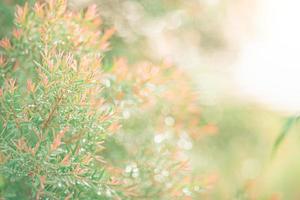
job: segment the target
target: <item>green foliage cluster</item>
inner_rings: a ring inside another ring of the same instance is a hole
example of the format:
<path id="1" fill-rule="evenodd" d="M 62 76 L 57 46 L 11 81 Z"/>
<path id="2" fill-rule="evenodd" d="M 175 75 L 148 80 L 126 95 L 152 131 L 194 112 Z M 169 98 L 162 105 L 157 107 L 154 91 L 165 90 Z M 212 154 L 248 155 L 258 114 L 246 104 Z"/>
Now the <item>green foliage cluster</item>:
<path id="1" fill-rule="evenodd" d="M 15 4 L 23 5 L 25 1 L 23 0 L 11 0 L 7 1 L 0 1 L 0 22 L 1 26 L 0 33 L 0 37 L 2 37 L 10 33 L 11 29 L 13 25 L 14 14 L 14 10 Z"/>
<path id="2" fill-rule="evenodd" d="M 72 196 L 76 198 L 92 198 L 108 186 L 103 169 L 100 153 L 103 148 L 102 144 L 103 140 L 109 133 L 108 128 L 115 120 L 114 116 L 116 107 L 101 90 L 105 87 L 102 83 L 105 75 L 100 68 L 102 52 L 99 48 L 106 38 L 95 34 L 90 21 L 94 20 L 92 8 L 83 15 L 79 13 L 76 19 L 70 21 L 71 13 L 67 13 L 65 1 L 57 2 L 52 1 L 47 4 L 36 4 L 33 9 L 26 4 L 24 8 L 18 7 L 16 13 L 16 27 L 11 40 L 4 38 L 1 42 L 2 51 L 1 56 L 1 112 L 1 173 L 10 184 L 19 184 L 26 183 L 27 190 L 25 194 L 17 194 L 21 191 L 13 191 L 14 187 L 10 187 L 2 194 L 7 198 L 38 198 L 58 199 Z M 82 27 L 86 28 L 86 32 L 81 38 L 74 40 L 78 35 L 71 34 L 72 30 L 77 30 L 79 35 L 82 31 Z M 89 42 L 92 37 L 99 37 L 98 42 Z M 99 102 L 103 105 L 97 110 L 95 106 Z"/>
<path id="3" fill-rule="evenodd" d="M 103 64 L 105 53 L 109 48 L 108 41 L 115 29 L 103 30 L 95 6 L 91 6 L 84 11 L 77 12 L 69 11 L 65 0 L 51 0 L 44 3 L 26 4 L 22 7 L 16 6 L 15 25 L 10 38 L 4 37 L 0 42 L 0 179 L 0 196 L 5 199 L 172 199 L 193 198 L 195 181 L 189 176 L 186 150 L 190 149 L 192 145 L 191 137 L 185 132 L 199 125 L 197 120 L 190 123 L 189 117 L 200 117 L 186 79 L 181 82 L 176 79 L 183 78 L 184 74 L 166 63 L 159 67 L 146 64 L 129 67 L 123 59 L 116 60 L 110 67 Z M 183 94 L 180 98 L 176 97 L 179 91 Z M 189 100 L 189 107 L 185 102 Z"/>

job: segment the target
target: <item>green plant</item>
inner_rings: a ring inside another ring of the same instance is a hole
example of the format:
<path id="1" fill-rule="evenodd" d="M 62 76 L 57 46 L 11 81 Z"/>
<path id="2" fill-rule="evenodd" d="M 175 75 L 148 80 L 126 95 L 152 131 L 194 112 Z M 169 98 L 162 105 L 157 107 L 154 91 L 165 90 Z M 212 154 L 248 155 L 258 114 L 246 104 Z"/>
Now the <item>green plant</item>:
<path id="1" fill-rule="evenodd" d="M 15 29 L 13 29 L 11 38 L 5 38 L 0 41 L 0 159 L 1 197 L 8 199 L 190 199 L 196 195 L 197 191 L 193 189 L 195 185 L 199 187 L 197 178 L 192 178 L 188 165 L 188 150 L 192 147 L 193 139 L 198 139 L 198 133 L 207 133 L 201 126 L 197 101 L 190 84 L 181 71 L 167 64 L 156 66 L 147 63 L 129 67 L 123 59 L 119 59 L 110 66 L 103 66 L 103 58 L 109 47 L 108 39 L 113 35 L 114 29 L 102 30 L 101 19 L 97 17 L 96 6 L 91 6 L 84 12 L 76 12 L 68 10 L 65 0 L 51 0 L 44 3 L 36 3 L 32 6 L 27 4 L 16 9 Z"/>
<path id="2" fill-rule="evenodd" d="M 99 189 L 111 190 L 105 173 L 102 159 L 100 154 L 103 148 L 102 143 L 105 137 L 111 133 L 109 128 L 116 120 L 117 107 L 111 99 L 106 95 L 104 82 L 106 75 L 101 68 L 101 60 L 110 32 L 102 34 L 96 31 L 99 20 L 95 15 L 95 8 L 91 7 L 84 13 L 74 13 L 66 11 L 66 3 L 62 1 L 50 1 L 46 4 L 35 4 L 33 9 L 26 4 L 23 8 L 18 7 L 16 13 L 16 29 L 14 29 L 12 39 L 5 38 L 1 40 L 1 74 L 0 117 L 1 143 L 1 174 L 9 184 L 14 185 L 26 183 L 26 194 L 18 194 L 19 187 L 14 188 L 18 191 L 12 191 L 12 186 L 2 194 L 8 198 L 34 198 L 38 199 L 42 196 L 49 199 L 72 198 L 88 198 L 92 199 L 100 193 Z"/>
<path id="3" fill-rule="evenodd" d="M 299 116 L 290 116 L 292 117 L 288 117 L 282 128 L 281 132 L 277 136 L 272 148 L 272 154 L 273 158 L 275 156 L 277 151 L 282 143 L 283 143 L 286 138 L 287 134 L 288 135 L 292 128 L 299 119 Z"/>

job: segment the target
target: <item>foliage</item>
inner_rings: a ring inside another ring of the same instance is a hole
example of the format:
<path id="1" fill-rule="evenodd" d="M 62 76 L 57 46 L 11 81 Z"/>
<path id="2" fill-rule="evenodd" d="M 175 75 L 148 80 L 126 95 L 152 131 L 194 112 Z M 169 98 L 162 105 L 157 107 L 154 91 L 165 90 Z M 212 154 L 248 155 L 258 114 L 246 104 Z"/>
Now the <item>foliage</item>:
<path id="1" fill-rule="evenodd" d="M 199 133 L 213 130 L 200 128 L 200 110 L 198 110 L 197 99 L 185 74 L 165 62 L 158 66 L 145 63 L 129 67 L 124 59 L 116 59 L 112 66 L 103 65 L 103 59 L 109 47 L 108 41 L 115 29 L 103 29 L 95 6 L 91 6 L 84 12 L 76 12 L 68 10 L 65 0 L 51 0 L 44 3 L 36 3 L 32 6 L 16 7 L 15 27 L 10 38 L 5 37 L 0 42 L 1 49 L 0 56 L 0 152 L 1 196 L 6 199 L 189 199 L 195 197 L 201 186 L 188 170 L 189 157 L 188 153 Z"/>
<path id="2" fill-rule="evenodd" d="M 106 135 L 110 133 L 108 129 L 115 121 L 116 106 L 100 91 L 103 86 L 99 77 L 105 77 L 99 66 L 102 54 L 107 38 L 107 33 L 100 35 L 94 32 L 98 21 L 93 15 L 93 7 L 83 15 L 66 12 L 66 5 L 64 1 L 57 2 L 51 1 L 46 4 L 35 4 L 34 8 L 29 8 L 27 3 L 23 8 L 18 7 L 16 13 L 16 27 L 13 31 L 13 39 L 5 38 L 1 40 L 1 46 L 3 50 L 1 57 L 1 131 L 1 172 L 11 184 L 25 181 L 30 189 L 26 192 L 29 198 L 34 197 L 38 199 L 42 196 L 52 199 L 56 199 L 63 196 L 83 197 L 88 195 L 91 199 L 96 195 L 100 187 L 109 187 L 104 178 L 102 159 L 99 153 L 102 149 L 102 142 Z M 17 195 L 10 191 L 6 195 Z M 78 33 L 86 33 L 79 38 Z"/>
<path id="3" fill-rule="evenodd" d="M 299 118 L 299 116 L 291 116 L 293 117 L 289 117 L 284 124 L 284 125 L 281 131 L 277 137 L 274 143 L 272 151 L 272 155 L 273 157 L 276 153 L 276 152 L 280 146 L 282 142 L 283 142 L 293 126 L 298 120 Z"/>
<path id="4" fill-rule="evenodd" d="M 84 10 L 72 11 L 63 0 L 38 1 L 37 5 L 32 1 L 6 0 L 0 3 L 0 58 L 0 199 L 149 199 L 153 200 L 186 199 L 285 199 L 297 199 L 299 180 L 299 154 L 298 117 L 289 117 L 278 136 L 282 115 L 253 105 L 242 103 L 235 99 L 227 99 L 217 104 L 199 104 L 199 96 L 187 75 L 167 60 L 158 61 L 154 64 L 147 62 L 138 62 L 142 58 L 151 58 L 153 53 L 149 48 L 155 40 L 152 30 L 164 25 L 162 33 L 176 40 L 182 38 L 202 49 L 217 49 L 228 43 L 222 40 L 235 37 L 228 33 L 225 39 L 222 29 L 230 27 L 221 26 L 226 20 L 222 17 L 227 6 L 231 6 L 231 1 L 216 1 L 214 5 L 207 6 L 209 1 L 150 1 L 146 0 L 108 1 L 97 1 L 100 11 L 93 5 Z M 180 46 L 180 53 L 189 52 L 184 46 Z M 276 158 L 270 162 L 271 149 Z M 14 7 L 15 2 L 24 6 Z M 105 18 L 100 20 L 98 13 Z M 121 55 L 127 58 L 116 58 Z M 117 28 L 110 28 L 112 24 Z"/>
<path id="5" fill-rule="evenodd" d="M 24 4 L 24 0 L 7 0 L 5 1 L 0 1 L 0 22 L 1 26 L 0 33 L 0 37 L 2 37 L 6 35 L 11 32 L 11 29 L 13 25 L 14 14 L 14 10 L 15 4 L 23 5 Z"/>

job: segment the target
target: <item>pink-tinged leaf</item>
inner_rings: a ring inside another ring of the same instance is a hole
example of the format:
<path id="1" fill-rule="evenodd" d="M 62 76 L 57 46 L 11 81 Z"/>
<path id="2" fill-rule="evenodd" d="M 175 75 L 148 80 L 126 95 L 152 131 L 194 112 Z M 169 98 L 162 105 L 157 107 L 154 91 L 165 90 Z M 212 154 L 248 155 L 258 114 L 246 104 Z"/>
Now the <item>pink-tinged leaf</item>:
<path id="1" fill-rule="evenodd" d="M 85 19 L 88 20 L 92 20 L 96 18 L 97 16 L 97 6 L 98 5 L 94 4 L 88 7 L 86 12 L 85 15 Z"/>
<path id="2" fill-rule="evenodd" d="M 27 80 L 27 91 L 31 93 L 34 93 L 36 88 L 36 87 L 32 81 L 31 80 Z"/>
<path id="3" fill-rule="evenodd" d="M 4 37 L 1 41 L 0 39 L 0 46 L 5 49 L 7 50 L 12 48 L 11 44 L 9 39 L 5 37 L 5 39 Z"/>
<path id="4" fill-rule="evenodd" d="M 63 159 L 61 162 L 61 164 L 65 165 L 69 165 L 70 163 L 70 158 L 71 154 L 69 152 Z"/>
<path id="5" fill-rule="evenodd" d="M 25 21 L 28 11 L 28 4 L 27 1 L 23 7 L 19 6 L 16 7 L 16 14 L 15 12 L 16 21 L 19 23 L 23 23 Z"/>
<path id="6" fill-rule="evenodd" d="M 117 30 L 115 28 L 111 28 L 107 30 L 106 30 L 104 34 L 101 39 L 101 44 L 106 43 L 112 36 L 115 32 Z"/>
<path id="7" fill-rule="evenodd" d="M 2 55 L 0 55 L 0 67 L 4 67 L 6 63 L 6 58 Z"/>
<path id="8" fill-rule="evenodd" d="M 55 137 L 52 144 L 51 145 L 51 151 L 55 151 L 61 144 L 61 141 L 65 134 L 69 129 L 69 127 L 66 127 L 58 133 Z"/>
<path id="9" fill-rule="evenodd" d="M 6 86 L 9 92 L 13 93 L 17 87 L 16 86 L 16 80 L 11 78 L 7 80 L 6 81 Z"/>
<path id="10" fill-rule="evenodd" d="M 15 38 L 19 40 L 20 39 L 22 34 L 22 30 L 20 29 L 14 29 L 12 33 Z"/>

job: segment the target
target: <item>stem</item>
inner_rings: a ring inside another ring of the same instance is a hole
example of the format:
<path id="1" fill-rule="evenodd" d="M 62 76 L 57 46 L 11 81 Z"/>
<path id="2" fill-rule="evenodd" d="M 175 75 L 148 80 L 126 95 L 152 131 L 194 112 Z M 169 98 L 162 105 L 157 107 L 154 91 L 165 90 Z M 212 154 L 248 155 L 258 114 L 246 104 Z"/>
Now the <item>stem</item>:
<path id="1" fill-rule="evenodd" d="M 23 130 L 22 132 L 21 126 L 18 119 L 17 115 L 13 107 L 11 106 L 13 105 L 9 105 L 10 108 L 12 113 L 13 113 L 13 115 L 16 126 L 19 130 L 22 135 L 23 135 Z"/>
<path id="2" fill-rule="evenodd" d="M 51 110 L 48 115 L 48 116 L 44 122 L 43 121 L 42 129 L 46 129 L 48 126 L 53 117 L 54 114 L 63 98 L 62 92 L 57 98 L 56 101 L 53 106 Z"/>

